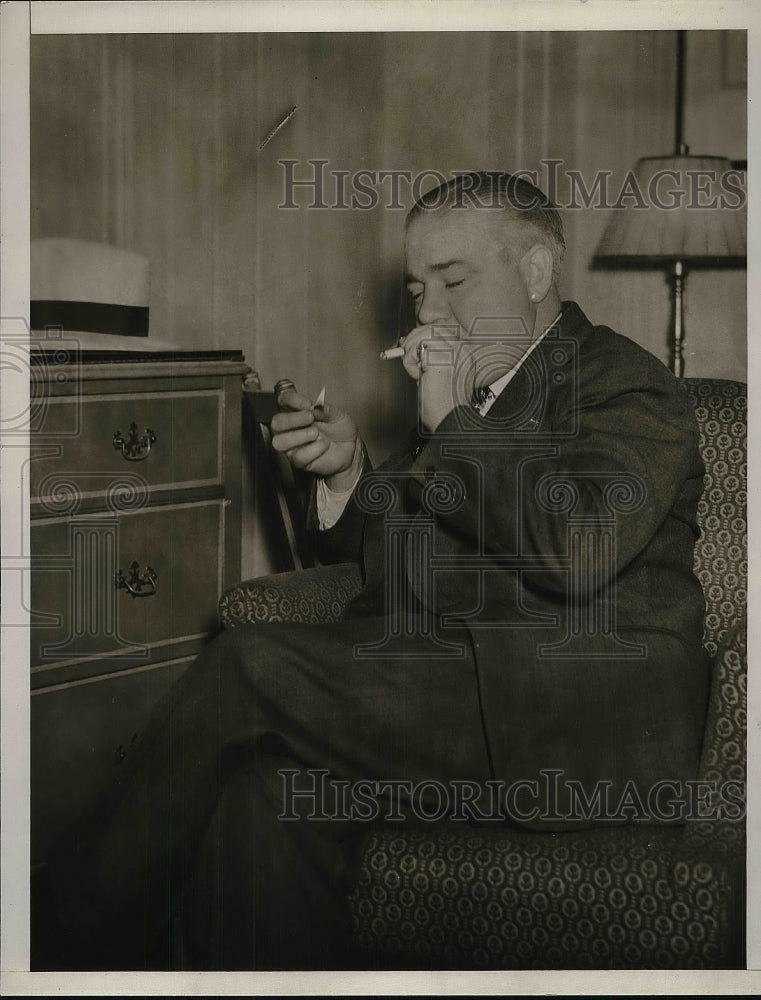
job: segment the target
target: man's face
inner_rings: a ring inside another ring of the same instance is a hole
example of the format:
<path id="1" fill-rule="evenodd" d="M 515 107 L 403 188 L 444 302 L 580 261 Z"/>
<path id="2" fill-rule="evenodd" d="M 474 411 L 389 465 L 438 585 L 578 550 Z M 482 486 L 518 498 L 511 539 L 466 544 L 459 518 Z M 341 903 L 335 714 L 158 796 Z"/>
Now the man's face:
<path id="1" fill-rule="evenodd" d="M 459 326 L 459 338 L 469 336 L 478 320 L 476 331 L 491 336 L 502 333 L 515 333 L 522 320 L 530 334 L 533 327 L 532 309 L 527 285 L 518 262 L 508 262 L 499 242 L 504 233 L 509 237 L 511 227 L 498 227 L 491 211 L 470 208 L 425 212 L 410 223 L 406 240 L 407 286 L 414 300 L 418 326 Z"/>

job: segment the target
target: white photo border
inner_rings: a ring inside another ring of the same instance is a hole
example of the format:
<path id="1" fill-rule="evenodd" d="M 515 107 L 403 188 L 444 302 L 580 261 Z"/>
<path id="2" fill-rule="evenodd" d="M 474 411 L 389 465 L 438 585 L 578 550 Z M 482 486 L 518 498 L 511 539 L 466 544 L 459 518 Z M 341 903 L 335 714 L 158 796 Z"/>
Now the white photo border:
<path id="1" fill-rule="evenodd" d="M 495 0 L 329 0 L 255 0 L 251 2 L 188 0 L 161 2 L 26 2 L 11 0 L 0 7 L 1 33 L 0 214 L 2 241 L 0 252 L 3 338 L 9 330 L 7 317 L 29 317 L 29 35 L 57 33 L 272 31 L 559 30 L 662 28 L 748 29 L 748 159 L 751 177 L 756 174 L 761 116 L 753 112 L 761 98 L 761 10 L 750 0 L 641 0 L 637 4 L 623 0 L 529 0 L 508 5 Z M 2 871 L 0 968 L 5 995 L 155 995 L 464 994 L 731 994 L 761 991 L 761 782 L 748 780 L 748 971 L 605 973 L 224 973 L 29 973 L 29 770 L 28 647 L 24 628 L 3 627 L 0 747 L 2 770 Z M 761 347 L 748 337 L 750 498 L 749 601 L 753 608 L 758 588 L 759 537 L 755 516 L 761 433 L 755 399 L 761 372 Z M 761 621 L 748 616 L 749 658 L 748 773 L 757 779 L 761 771 L 761 686 L 756 677 L 761 639 Z M 0 448 L 2 492 L 2 551 L 11 552 L 24 503 L 15 474 L 25 457 L 24 447 Z M 3 368 L 0 402 L 3 417 L 28 405 L 28 377 Z M 761 221 L 752 182 L 750 186 L 748 259 L 757 270 Z M 20 621 L 21 608 L 8 573 L 2 580 L 2 624 Z M 748 330 L 761 322 L 761 281 L 748 280 Z"/>

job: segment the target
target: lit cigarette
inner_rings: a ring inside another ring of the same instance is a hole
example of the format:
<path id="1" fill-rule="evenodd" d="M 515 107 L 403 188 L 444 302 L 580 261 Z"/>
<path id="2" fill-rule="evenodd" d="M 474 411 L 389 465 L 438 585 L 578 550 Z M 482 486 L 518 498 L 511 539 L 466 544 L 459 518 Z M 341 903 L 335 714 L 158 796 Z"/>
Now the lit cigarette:
<path id="1" fill-rule="evenodd" d="M 327 387 L 323 386 L 314 403 L 314 407 L 321 407 L 324 405 L 325 399 L 326 388 Z"/>
<path id="2" fill-rule="evenodd" d="M 393 347 L 380 352 L 380 358 L 383 360 L 390 360 L 403 357 L 405 353 L 405 349 L 401 345 L 396 347 Z"/>

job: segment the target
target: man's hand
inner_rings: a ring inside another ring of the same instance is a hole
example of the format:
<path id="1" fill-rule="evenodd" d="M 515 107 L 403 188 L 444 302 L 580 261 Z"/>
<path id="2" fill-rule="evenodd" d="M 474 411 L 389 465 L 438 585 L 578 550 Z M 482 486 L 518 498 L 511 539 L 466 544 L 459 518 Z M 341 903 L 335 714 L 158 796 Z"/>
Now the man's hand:
<path id="1" fill-rule="evenodd" d="M 362 450 L 357 427 L 349 416 L 332 405 L 315 406 L 312 400 L 291 388 L 279 394 L 278 404 L 283 412 L 275 414 L 271 422 L 272 444 L 277 451 L 285 453 L 293 466 L 326 478 L 330 488 L 338 491 L 350 488 L 361 472 Z"/>
<path id="2" fill-rule="evenodd" d="M 434 431 L 455 406 L 467 404 L 471 398 L 474 382 L 475 365 L 469 345 L 461 339 L 459 327 L 435 326 L 428 325 L 415 328 L 407 336 L 400 339 L 400 344 L 405 350 L 403 364 L 408 374 L 418 382 L 418 400 L 420 420 L 427 430 Z"/>

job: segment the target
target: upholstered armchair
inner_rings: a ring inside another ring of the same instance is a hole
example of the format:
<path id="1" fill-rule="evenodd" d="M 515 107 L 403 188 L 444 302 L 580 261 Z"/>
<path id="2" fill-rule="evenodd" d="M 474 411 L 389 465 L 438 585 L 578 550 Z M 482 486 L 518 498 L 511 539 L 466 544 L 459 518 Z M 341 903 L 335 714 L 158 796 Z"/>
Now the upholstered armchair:
<path id="1" fill-rule="evenodd" d="M 366 835 L 361 873 L 350 899 L 358 945 L 368 953 L 368 967 L 458 969 L 541 969 L 734 968 L 744 966 L 744 812 L 746 689 L 745 621 L 746 593 L 746 386 L 732 381 L 692 378 L 682 382 L 696 409 L 707 481 L 698 512 L 701 531 L 694 562 L 706 596 L 704 644 L 713 661 L 713 675 L 699 774 L 700 815 L 683 825 L 621 827 L 580 832 L 534 833 L 505 826 L 375 830 Z M 361 585 L 358 567 L 343 564 L 275 575 L 241 583 L 224 593 L 219 605 L 223 627 L 231 628 L 250 621 L 332 622 Z M 729 787 L 741 805 L 721 818 L 712 807 Z"/>

